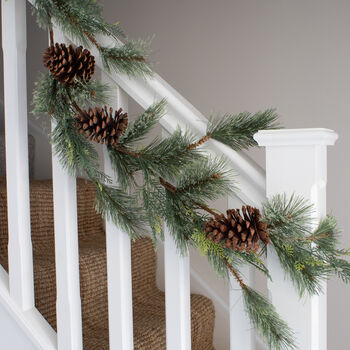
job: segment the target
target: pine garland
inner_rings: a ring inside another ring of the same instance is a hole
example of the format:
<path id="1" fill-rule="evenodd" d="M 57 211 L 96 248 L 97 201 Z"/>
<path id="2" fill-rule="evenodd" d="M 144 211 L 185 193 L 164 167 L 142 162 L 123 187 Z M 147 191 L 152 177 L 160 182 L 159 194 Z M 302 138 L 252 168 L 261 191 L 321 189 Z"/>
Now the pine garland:
<path id="1" fill-rule="evenodd" d="M 96 1 L 86 0 L 34 0 L 33 13 L 36 15 L 37 21 L 40 27 L 51 31 L 53 27 L 53 22 L 65 33 L 74 40 L 89 48 L 93 46 L 98 50 L 101 55 L 105 69 L 109 71 L 113 69 L 118 72 L 126 73 L 130 76 L 139 76 L 146 77 L 152 75 L 152 71 L 147 62 L 149 41 L 134 41 L 128 40 L 123 44 L 121 40 L 126 39 L 124 34 L 118 23 L 112 24 L 106 23 L 102 16 L 102 8 Z M 115 45 L 112 47 L 105 47 L 95 38 L 99 35 L 104 35 L 110 38 Z"/>
<path id="2" fill-rule="evenodd" d="M 187 254 L 190 246 L 197 248 L 206 256 L 219 276 L 225 278 L 231 274 L 241 287 L 245 306 L 252 322 L 272 350 L 295 349 L 293 332 L 279 316 L 271 303 L 245 283 L 238 271 L 242 265 L 248 264 L 271 278 L 261 256 L 266 252 L 266 242 L 260 242 L 259 251 L 239 251 L 208 239 L 204 229 L 207 220 L 220 214 L 215 208 L 210 208 L 207 202 L 229 194 L 233 196 L 237 188 L 234 172 L 229 169 L 224 158 L 212 158 L 202 151 L 202 144 L 213 138 L 237 151 L 256 145 L 253 136 L 258 130 L 279 128 L 277 115 L 273 109 L 255 113 L 226 114 L 222 117 L 211 118 L 205 135 L 196 136 L 187 131 L 176 130 L 172 135 L 164 139 L 155 139 L 147 145 L 139 146 L 166 112 L 166 100 L 157 101 L 144 111 L 120 136 L 116 145 L 107 147 L 112 166 L 118 180 L 119 187 L 112 185 L 112 179 L 100 170 L 98 155 L 91 142 L 77 131 L 75 120 L 84 109 L 107 104 L 111 97 L 110 87 L 93 79 L 89 81 L 77 80 L 72 84 L 64 85 L 49 73 L 40 77 L 35 89 L 33 100 L 35 114 L 47 114 L 56 124 L 51 139 L 62 166 L 73 175 L 82 170 L 96 186 L 96 210 L 134 238 L 138 237 L 146 227 L 150 227 L 155 245 L 163 238 L 163 224 L 167 225 L 180 253 Z M 338 232 L 335 218 L 328 216 L 318 224 L 310 219 L 312 208 L 307 202 L 296 196 L 289 198 L 280 194 L 263 203 L 263 222 L 267 224 L 272 247 L 276 252 L 285 271 L 301 295 L 307 293 L 311 295 L 320 293 L 323 280 L 334 274 L 346 283 L 350 282 L 350 265 L 344 257 L 349 255 L 349 251 L 338 248 Z M 54 43 L 53 23 L 69 36 L 87 47 L 94 46 L 100 53 L 106 69 L 127 74 L 131 77 L 139 76 L 147 77 L 152 74 L 148 61 L 147 42 L 127 40 L 119 25 L 106 23 L 101 14 L 101 7 L 97 2 L 89 0 L 35 0 L 34 9 L 39 26 L 50 31 L 51 47 Z M 115 44 L 111 47 L 104 47 L 97 39 L 99 35 L 108 36 Z M 142 183 L 138 183 L 138 174 L 142 175 Z M 126 41 L 121 46 L 120 38 Z"/>

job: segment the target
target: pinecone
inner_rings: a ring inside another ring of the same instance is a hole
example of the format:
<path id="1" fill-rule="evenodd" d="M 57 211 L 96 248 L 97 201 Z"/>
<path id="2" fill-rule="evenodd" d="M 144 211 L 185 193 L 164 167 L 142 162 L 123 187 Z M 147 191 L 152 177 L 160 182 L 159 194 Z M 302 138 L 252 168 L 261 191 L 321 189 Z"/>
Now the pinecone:
<path id="1" fill-rule="evenodd" d="M 99 143 L 105 144 L 113 147 L 117 145 L 119 138 L 126 129 L 128 124 L 128 113 L 123 113 L 121 108 L 113 114 L 113 108 L 110 108 L 108 113 L 106 105 L 104 108 L 96 107 L 94 109 L 90 108 L 87 112 L 85 109 L 82 113 L 76 115 L 76 126 L 81 134 L 85 134 L 86 137 Z"/>
<path id="2" fill-rule="evenodd" d="M 53 76 L 63 84 L 73 84 L 75 78 L 81 81 L 89 81 L 94 73 L 95 67 L 95 58 L 91 55 L 90 51 L 80 46 L 76 48 L 72 45 L 66 46 L 64 43 L 60 44 L 56 43 L 55 46 L 51 46 L 46 49 L 43 55 L 43 60 L 44 64 L 50 71 Z"/>
<path id="3" fill-rule="evenodd" d="M 221 215 L 217 215 L 205 223 L 205 233 L 207 234 L 207 238 L 217 243 L 224 242 L 223 246 L 226 247 L 241 251 L 245 250 L 249 252 L 252 250 L 257 251 L 259 246 L 259 240 L 262 240 L 266 244 L 270 244 L 270 239 L 267 230 L 267 224 L 261 221 L 261 215 L 259 209 L 248 206 L 242 206 L 243 217 L 241 214 L 239 209 L 235 209 L 227 210 L 227 216 Z"/>

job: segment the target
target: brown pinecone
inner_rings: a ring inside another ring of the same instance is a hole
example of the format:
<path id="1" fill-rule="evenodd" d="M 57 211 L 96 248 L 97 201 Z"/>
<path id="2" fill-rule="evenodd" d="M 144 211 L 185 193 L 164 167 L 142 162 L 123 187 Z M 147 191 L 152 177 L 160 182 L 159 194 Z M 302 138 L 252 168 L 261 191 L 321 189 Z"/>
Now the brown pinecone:
<path id="1" fill-rule="evenodd" d="M 80 81 L 88 82 L 94 73 L 95 67 L 95 58 L 91 55 L 90 51 L 80 46 L 76 48 L 72 45 L 66 46 L 64 43 L 60 44 L 56 43 L 55 46 L 51 46 L 46 49 L 43 55 L 43 60 L 44 64 L 50 71 L 53 76 L 63 84 L 73 84 L 76 77 Z"/>
<path id="2" fill-rule="evenodd" d="M 223 246 L 226 247 L 241 251 L 243 250 L 250 251 L 252 250 L 257 251 L 259 246 L 259 240 L 262 240 L 266 244 L 270 244 L 270 239 L 267 230 L 267 224 L 261 221 L 261 215 L 259 209 L 248 206 L 242 206 L 242 216 L 239 209 L 233 209 L 227 210 L 227 216 L 223 215 L 217 215 L 205 223 L 205 232 L 207 235 L 207 239 L 213 240 L 216 243 L 224 242 Z"/>
<path id="3" fill-rule="evenodd" d="M 118 142 L 119 138 L 126 129 L 128 124 L 128 113 L 123 113 L 121 108 L 113 114 L 113 108 L 109 108 L 109 113 L 106 106 L 104 108 L 96 107 L 93 109 L 91 108 L 87 111 L 85 110 L 75 116 L 76 126 L 81 134 L 85 134 L 85 136 L 91 140 L 114 147 Z"/>

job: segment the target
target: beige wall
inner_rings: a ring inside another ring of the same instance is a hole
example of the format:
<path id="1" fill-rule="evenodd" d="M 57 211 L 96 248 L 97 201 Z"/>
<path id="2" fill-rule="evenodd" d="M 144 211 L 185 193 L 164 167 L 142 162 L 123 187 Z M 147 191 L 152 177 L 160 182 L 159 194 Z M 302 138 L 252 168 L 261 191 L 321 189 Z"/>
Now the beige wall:
<path id="1" fill-rule="evenodd" d="M 245 110 L 254 111 L 274 106 L 281 115 L 284 125 L 289 128 L 312 127 L 325 127 L 335 129 L 341 136 L 336 146 L 329 151 L 329 178 L 328 195 L 329 211 L 334 213 L 345 230 L 342 235 L 343 244 L 350 247 L 350 237 L 347 226 L 350 169 L 349 158 L 350 140 L 349 136 L 350 86 L 350 20 L 350 0 L 142 0 L 105 0 L 105 16 L 112 21 L 119 20 L 127 33 L 134 38 L 155 35 L 152 47 L 155 70 L 205 114 L 213 112 L 237 112 Z M 348 349 L 347 330 L 350 320 L 349 287 L 333 280 L 329 284 L 329 350 Z M 252 151 L 252 155 L 262 166 L 264 162 L 262 151 Z"/>

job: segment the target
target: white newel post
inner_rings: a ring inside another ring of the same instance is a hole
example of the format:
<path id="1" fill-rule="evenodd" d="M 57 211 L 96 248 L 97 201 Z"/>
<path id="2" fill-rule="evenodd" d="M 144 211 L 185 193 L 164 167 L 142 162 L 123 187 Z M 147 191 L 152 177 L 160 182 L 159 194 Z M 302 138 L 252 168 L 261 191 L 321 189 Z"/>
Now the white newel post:
<path id="1" fill-rule="evenodd" d="M 131 350 L 134 348 L 133 341 L 133 319 L 132 296 L 132 279 L 131 256 L 131 241 L 128 235 L 115 226 L 111 221 L 106 220 L 106 238 L 107 260 L 108 292 L 109 337 L 110 343 L 109 348 L 112 350 Z M 114 107 L 116 109 L 122 108 L 125 113 L 128 109 L 128 97 L 123 90 L 118 87 L 114 90 L 115 94 Z M 109 158 L 107 149 L 104 145 L 103 149 L 104 155 L 104 172 L 112 178 L 115 185 L 117 184 L 114 171 Z M 111 81 L 107 75 L 102 72 L 102 80 L 113 86 Z"/>
<path id="2" fill-rule="evenodd" d="M 229 305 L 230 309 L 230 350 L 254 350 L 254 328 L 251 323 L 248 315 L 245 309 L 241 287 L 232 275 L 230 275 L 229 283 L 230 285 Z M 252 286 L 252 272 L 250 266 L 245 266 L 239 269 L 246 284 Z M 229 209 L 241 207 L 243 203 L 236 197 L 228 197 L 228 207 Z"/>
<path id="3" fill-rule="evenodd" d="M 8 241 L 9 279 L 10 293 L 22 310 L 28 310 L 34 306 L 33 265 L 30 220 L 29 176 L 28 163 L 27 109 L 26 58 L 26 0 L 2 0 L 2 37 L 4 77 L 5 132 L 6 144 L 7 190 L 9 243 Z"/>
<path id="4" fill-rule="evenodd" d="M 326 129 L 299 129 L 297 130 L 286 130 L 260 131 L 254 137 L 260 146 L 266 146 L 266 162 L 267 198 L 278 193 L 294 194 L 301 195 L 315 205 L 315 218 L 320 219 L 326 215 L 327 153 L 327 146 L 335 143 L 337 135 L 334 131 Z M 270 296 L 279 313 L 288 323 L 296 333 L 297 342 L 300 350 L 327 350 L 327 313 L 326 282 L 324 286 L 325 294 L 311 298 L 300 300 L 291 282 L 287 279 L 273 250 L 269 246 L 268 253 L 268 265 L 273 281 L 268 283 Z"/>
<path id="5" fill-rule="evenodd" d="M 59 158 L 56 154 L 54 145 L 52 145 L 52 179 L 53 183 L 54 217 L 55 247 L 57 295 L 56 305 L 57 323 L 57 336 L 58 350 L 83 350 L 82 327 L 81 301 L 80 290 L 79 255 L 78 235 L 77 202 L 76 177 L 69 174 L 61 165 Z M 55 29 L 55 40 L 58 42 L 66 42 L 65 38 L 61 30 Z M 55 128 L 56 124 L 53 120 L 51 124 L 52 132 Z"/>

